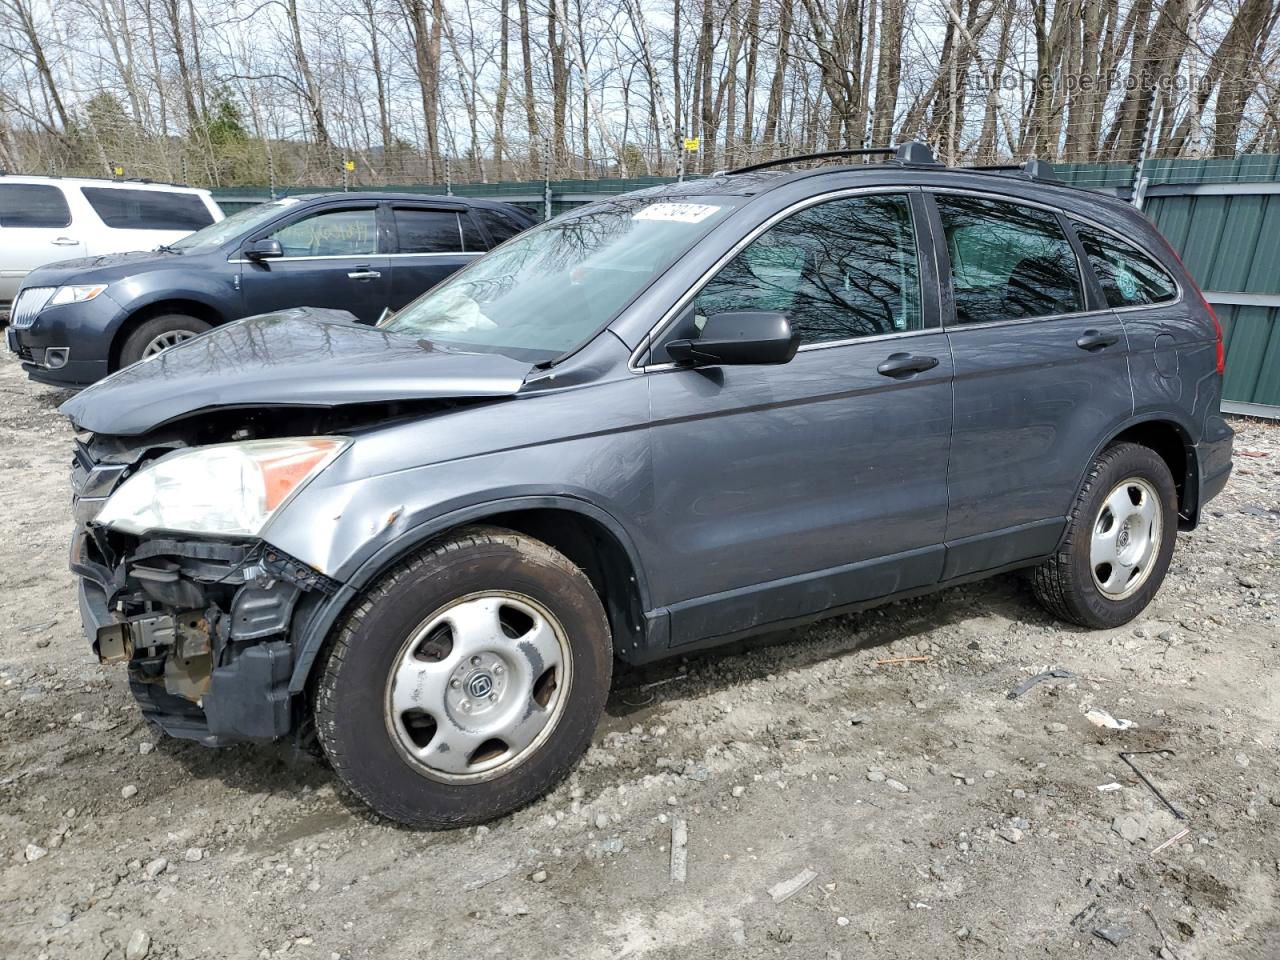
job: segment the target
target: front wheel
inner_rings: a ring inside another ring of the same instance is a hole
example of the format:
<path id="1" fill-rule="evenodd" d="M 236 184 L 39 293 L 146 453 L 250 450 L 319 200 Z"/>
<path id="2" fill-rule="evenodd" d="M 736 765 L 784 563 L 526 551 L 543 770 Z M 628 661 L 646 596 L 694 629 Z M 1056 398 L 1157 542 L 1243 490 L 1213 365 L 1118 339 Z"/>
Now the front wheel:
<path id="1" fill-rule="evenodd" d="M 319 742 L 337 774 L 367 804 L 384 815 L 409 825 L 442 828 L 475 824 L 509 813 L 546 792 L 562 779 L 589 744 L 607 698 L 612 666 L 612 641 L 603 608 L 587 576 L 559 552 L 541 542 L 509 530 L 477 526 L 430 545 L 382 577 L 347 618 L 325 653 L 313 699 Z"/>
<path id="2" fill-rule="evenodd" d="M 1106 449 L 1092 464 L 1070 516 L 1066 535 L 1058 553 L 1035 570 L 1032 583 L 1038 599 L 1055 616 L 1090 628 L 1113 628 L 1129 622 L 1149 604 L 1163 581 L 1172 557 L 1177 529 L 1177 494 L 1167 463 L 1147 447 L 1123 442 Z"/>
<path id="3" fill-rule="evenodd" d="M 120 366 L 124 367 L 162 352 L 172 346 L 210 330 L 210 324 L 195 317 L 179 314 L 163 314 L 144 321 L 126 338 L 120 352 Z"/>

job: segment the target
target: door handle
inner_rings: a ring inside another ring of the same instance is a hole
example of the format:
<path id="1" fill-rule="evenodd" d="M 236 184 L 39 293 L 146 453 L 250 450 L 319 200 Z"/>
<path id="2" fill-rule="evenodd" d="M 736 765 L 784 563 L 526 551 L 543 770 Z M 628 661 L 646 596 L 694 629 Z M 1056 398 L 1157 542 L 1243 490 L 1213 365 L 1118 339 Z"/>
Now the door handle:
<path id="1" fill-rule="evenodd" d="M 347 274 L 350 279 L 359 280 L 366 280 L 377 279 L 381 277 L 381 273 L 367 268 L 362 268 Z"/>
<path id="2" fill-rule="evenodd" d="M 50 241 L 52 245 L 65 246 L 74 246 L 79 245 L 79 241 L 66 237 L 59 237 Z"/>
<path id="3" fill-rule="evenodd" d="M 1119 336 L 1111 334 L 1105 334 L 1093 329 L 1089 329 L 1080 337 L 1076 341 L 1076 345 L 1081 349 L 1089 351 L 1100 350 L 1115 344 L 1119 341 Z"/>
<path id="4" fill-rule="evenodd" d="M 902 378 L 931 369 L 937 366 L 939 361 L 936 357 L 915 355 L 904 353 L 894 353 L 877 366 L 877 372 L 882 375 L 897 378 Z"/>

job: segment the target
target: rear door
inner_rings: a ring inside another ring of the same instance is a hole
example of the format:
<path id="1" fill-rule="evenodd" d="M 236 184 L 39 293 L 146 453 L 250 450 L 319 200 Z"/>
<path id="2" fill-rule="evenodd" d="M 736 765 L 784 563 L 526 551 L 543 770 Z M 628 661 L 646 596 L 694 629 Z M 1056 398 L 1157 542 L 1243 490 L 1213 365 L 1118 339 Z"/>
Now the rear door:
<path id="1" fill-rule="evenodd" d="M 944 311 L 955 368 L 955 423 L 948 475 L 947 578 L 990 569 L 1049 553 L 1055 548 L 1087 463 L 1107 429 L 1133 411 L 1125 329 L 1085 277 L 1078 250 L 1062 216 L 1054 210 L 1021 201 L 939 190 L 932 194 L 941 270 L 949 280 Z"/>
<path id="2" fill-rule="evenodd" d="M 380 249 L 376 200 L 307 208 L 282 225 L 276 225 L 262 233 L 250 236 L 247 240 L 275 239 L 282 245 L 283 257 L 255 261 L 242 258 L 243 317 L 302 306 L 345 309 L 362 322 L 373 323 L 387 306 L 390 287 L 390 260 Z"/>
<path id="3" fill-rule="evenodd" d="M 199 194 L 194 192 L 105 185 L 80 187 L 80 192 L 102 227 L 88 232 L 89 255 L 154 249 L 158 245 L 175 241 L 214 222 L 215 217 Z"/>
<path id="4" fill-rule="evenodd" d="M 390 305 L 393 310 L 399 309 L 487 250 L 488 242 L 468 209 L 396 201 L 390 205 L 392 234 L 396 239 L 395 253 L 392 259 Z"/>
<path id="5" fill-rule="evenodd" d="M 26 274 L 38 266 L 86 255 L 83 224 L 73 224 L 72 213 L 61 186 L 48 184 L 0 183 L 0 306 L 7 310 Z"/>

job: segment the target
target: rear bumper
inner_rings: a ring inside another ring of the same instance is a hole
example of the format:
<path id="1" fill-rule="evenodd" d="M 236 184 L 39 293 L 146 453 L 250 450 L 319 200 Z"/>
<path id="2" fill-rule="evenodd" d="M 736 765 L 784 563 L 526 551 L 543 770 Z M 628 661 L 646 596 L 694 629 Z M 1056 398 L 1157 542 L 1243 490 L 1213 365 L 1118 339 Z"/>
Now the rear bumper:
<path id="1" fill-rule="evenodd" d="M 1225 488 L 1231 474 L 1234 439 L 1234 431 L 1219 414 L 1211 414 L 1206 420 L 1200 442 L 1195 445 L 1194 451 L 1197 468 L 1197 494 L 1191 519 L 1192 525 L 1197 522 L 1205 506 Z"/>

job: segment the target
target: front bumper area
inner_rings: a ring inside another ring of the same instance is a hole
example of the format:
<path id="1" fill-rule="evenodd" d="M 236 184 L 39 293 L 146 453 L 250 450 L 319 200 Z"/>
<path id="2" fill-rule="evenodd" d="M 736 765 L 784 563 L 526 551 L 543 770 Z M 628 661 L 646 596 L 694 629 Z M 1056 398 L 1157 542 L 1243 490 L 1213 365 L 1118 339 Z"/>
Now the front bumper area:
<path id="1" fill-rule="evenodd" d="M 126 312 L 105 293 L 87 302 L 44 308 L 29 327 L 10 327 L 5 331 L 8 349 L 17 355 L 30 380 L 51 385 L 72 388 L 85 387 L 105 377 L 109 371 L 111 341 Z M 68 350 L 66 363 L 54 369 L 47 361 L 47 350 Z"/>
<path id="2" fill-rule="evenodd" d="M 296 607 L 327 597 L 337 586 L 260 542 L 229 543 L 197 538 L 135 539 L 81 527 L 73 538 L 70 565 L 79 578 L 79 605 L 86 639 L 102 663 L 126 663 L 130 687 L 145 716 L 170 735 L 211 746 L 278 739 L 296 730 L 302 709 L 288 688 L 295 660 L 291 629 Z"/>

